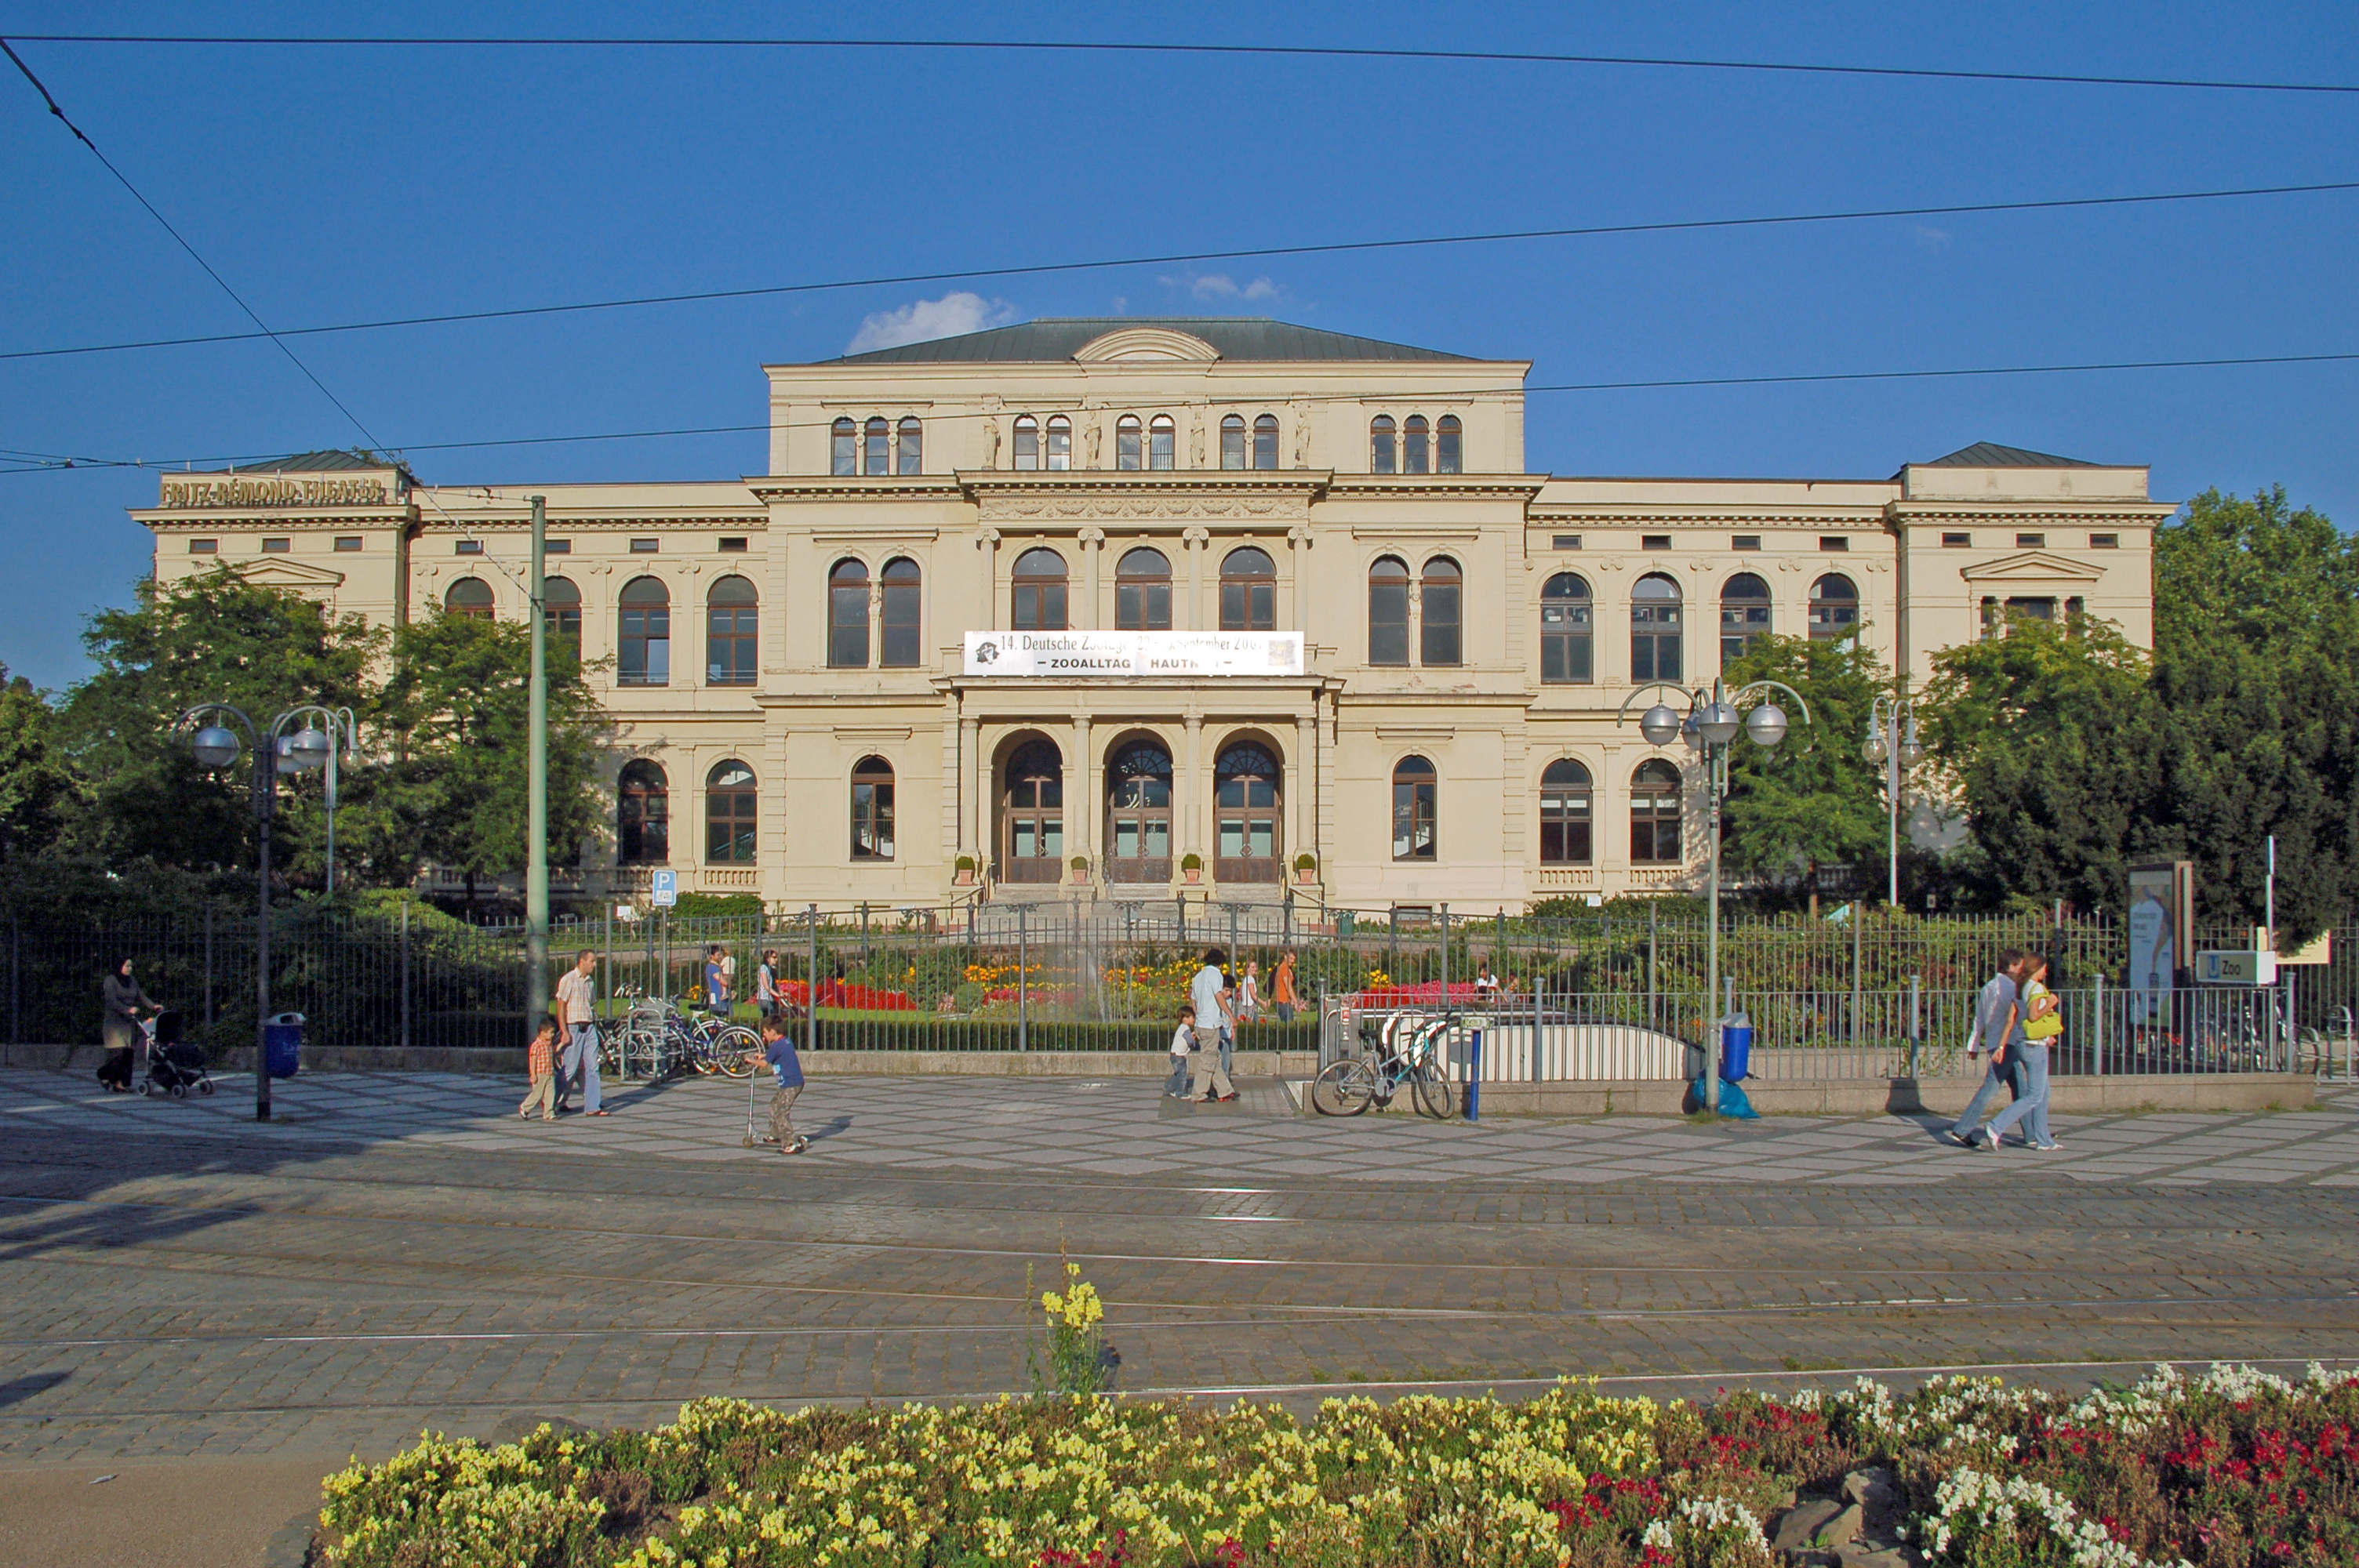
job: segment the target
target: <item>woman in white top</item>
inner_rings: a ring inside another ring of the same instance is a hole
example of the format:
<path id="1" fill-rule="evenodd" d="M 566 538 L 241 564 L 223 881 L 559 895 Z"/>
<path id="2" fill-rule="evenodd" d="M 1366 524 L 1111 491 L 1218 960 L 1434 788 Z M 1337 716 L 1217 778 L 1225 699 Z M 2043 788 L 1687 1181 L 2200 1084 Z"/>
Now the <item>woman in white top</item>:
<path id="1" fill-rule="evenodd" d="M 1245 964 L 1243 977 L 1238 985 L 1235 1021 L 1241 1023 L 1254 1021 L 1257 1018 L 1259 1006 L 1257 960 L 1248 960 Z"/>
<path id="2" fill-rule="evenodd" d="M 776 1007 L 779 1000 L 776 981 L 777 954 L 775 949 L 764 949 L 762 956 L 762 961 L 756 971 L 755 994 L 759 1011 L 765 1016 Z"/>

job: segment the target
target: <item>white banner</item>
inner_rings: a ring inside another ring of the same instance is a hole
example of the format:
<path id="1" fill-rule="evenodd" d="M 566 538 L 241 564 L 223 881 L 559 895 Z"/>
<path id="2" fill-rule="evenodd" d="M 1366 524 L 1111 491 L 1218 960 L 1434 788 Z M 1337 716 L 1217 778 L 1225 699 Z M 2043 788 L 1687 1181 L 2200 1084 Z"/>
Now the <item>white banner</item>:
<path id="1" fill-rule="evenodd" d="M 963 669 L 965 676 L 1050 678 L 1104 677 L 1276 676 L 1305 674 L 1305 640 L 1300 633 L 1142 631 L 971 632 L 964 633 Z"/>

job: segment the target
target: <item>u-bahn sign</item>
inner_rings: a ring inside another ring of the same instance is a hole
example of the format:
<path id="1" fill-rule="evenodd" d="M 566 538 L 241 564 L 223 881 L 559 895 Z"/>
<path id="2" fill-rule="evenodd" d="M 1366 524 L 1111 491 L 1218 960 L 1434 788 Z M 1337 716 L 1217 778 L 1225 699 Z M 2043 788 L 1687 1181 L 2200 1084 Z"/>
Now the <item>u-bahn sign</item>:
<path id="1" fill-rule="evenodd" d="M 1053 678 L 1270 677 L 1305 674 L 1305 641 L 1301 633 L 1150 631 L 971 632 L 964 633 L 963 674 L 970 676 Z"/>

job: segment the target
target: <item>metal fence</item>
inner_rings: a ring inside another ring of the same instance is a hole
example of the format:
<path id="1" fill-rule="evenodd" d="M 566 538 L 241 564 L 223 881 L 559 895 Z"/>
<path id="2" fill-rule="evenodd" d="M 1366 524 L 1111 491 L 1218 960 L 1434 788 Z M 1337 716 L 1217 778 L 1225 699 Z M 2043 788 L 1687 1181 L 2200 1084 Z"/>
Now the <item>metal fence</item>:
<path id="1" fill-rule="evenodd" d="M 1976 990 L 2007 946 L 2053 954 L 2069 1019 L 2057 1071 L 2223 1071 L 2267 1058 L 2343 1078 L 2351 1073 L 2348 1019 L 2359 1001 L 2359 927 L 2337 932 L 2332 965 L 2288 969 L 2279 989 L 2134 994 L 2121 989 L 2125 935 L 2103 918 L 1739 918 L 1722 926 L 1723 996 L 1705 997 L 1705 924 L 1605 909 L 1555 921 L 1406 909 L 1350 911 L 1309 904 L 1181 904 L 1161 900 L 920 908 L 809 907 L 798 917 L 567 922 L 551 935 L 550 982 L 586 947 L 600 955 L 600 989 L 612 1010 L 627 992 L 678 999 L 700 994 L 710 948 L 733 960 L 736 1011 L 750 1018 L 756 969 L 768 950 L 777 983 L 799 1010 L 817 994 L 806 1044 L 834 1051 L 1165 1050 L 1190 977 L 1209 946 L 1225 950 L 1237 975 L 1253 964 L 1265 1011 L 1238 1042 L 1241 1050 L 1329 1050 L 1314 1006 L 1288 1024 L 1272 1008 L 1278 960 L 1291 956 L 1299 997 L 1497 1014 L 1497 1027 L 1526 1032 L 1496 1054 L 1544 1076 L 1579 1076 L 1637 1059 L 1639 1032 L 1697 1046 L 1709 1020 L 1740 1009 L 1753 1019 L 1757 1076 L 1905 1076 L 1956 1070 Z M 420 906 L 330 911 L 304 903 L 273 916 L 271 1007 L 305 1013 L 320 1043 L 417 1048 L 521 1046 L 530 986 L 521 926 L 467 926 Z M 5 1025 L 10 1042 L 95 1043 L 101 970 L 128 956 L 150 995 L 184 1011 L 193 1038 L 215 1046 L 249 1044 L 255 1024 L 254 914 L 224 903 L 130 923 L 16 922 L 7 929 Z"/>

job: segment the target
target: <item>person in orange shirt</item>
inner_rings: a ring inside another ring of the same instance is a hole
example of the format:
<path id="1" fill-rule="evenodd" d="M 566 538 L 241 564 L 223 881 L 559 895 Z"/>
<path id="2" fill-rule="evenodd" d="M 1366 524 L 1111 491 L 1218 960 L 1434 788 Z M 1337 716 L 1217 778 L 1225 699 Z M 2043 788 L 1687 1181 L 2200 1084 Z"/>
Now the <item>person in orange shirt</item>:
<path id="1" fill-rule="evenodd" d="M 1289 950 L 1282 957 L 1274 975 L 1272 1000 L 1280 1022 L 1290 1022 L 1300 1001 L 1296 979 L 1296 955 Z"/>
<path id="2" fill-rule="evenodd" d="M 518 1108 L 519 1118 L 528 1119 L 534 1105 L 539 1106 L 541 1120 L 554 1121 L 555 1059 L 558 1027 L 555 1018 L 544 1016 L 527 1050 L 527 1068 L 530 1078 L 530 1090 Z"/>

